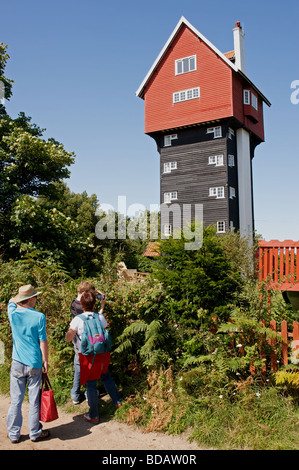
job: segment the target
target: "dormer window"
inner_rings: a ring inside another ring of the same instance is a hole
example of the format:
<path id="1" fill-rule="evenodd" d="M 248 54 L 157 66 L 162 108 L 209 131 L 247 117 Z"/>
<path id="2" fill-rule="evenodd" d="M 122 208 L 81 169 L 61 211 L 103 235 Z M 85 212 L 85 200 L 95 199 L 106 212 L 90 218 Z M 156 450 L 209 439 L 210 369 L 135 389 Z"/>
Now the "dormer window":
<path id="1" fill-rule="evenodd" d="M 244 105 L 250 105 L 256 110 L 258 110 L 258 99 L 256 95 L 248 90 L 244 90 L 243 93 L 243 99 Z"/>
<path id="2" fill-rule="evenodd" d="M 192 56 L 183 58 L 175 61 L 175 74 L 178 75 L 196 70 L 196 54 Z"/>

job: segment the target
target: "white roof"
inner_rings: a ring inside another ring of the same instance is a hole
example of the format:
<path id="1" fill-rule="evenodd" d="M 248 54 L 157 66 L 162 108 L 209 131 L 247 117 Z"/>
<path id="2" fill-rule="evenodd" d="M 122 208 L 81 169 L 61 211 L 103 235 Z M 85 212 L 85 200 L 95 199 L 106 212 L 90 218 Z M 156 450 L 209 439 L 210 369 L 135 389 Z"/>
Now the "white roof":
<path id="1" fill-rule="evenodd" d="M 184 16 L 182 16 L 176 26 L 171 35 L 158 56 L 140 86 L 136 92 L 136 96 L 143 97 L 144 90 L 152 74 L 162 59 L 168 48 L 171 43 L 182 25 L 185 25 L 192 31 L 204 42 L 225 62 L 236 72 L 240 73 L 251 85 L 261 96 L 264 101 L 270 106 L 272 105 L 259 90 L 255 86 L 248 78 L 245 74 L 240 71 L 236 65 L 232 62 L 204 36 L 195 28 L 191 24 Z"/>

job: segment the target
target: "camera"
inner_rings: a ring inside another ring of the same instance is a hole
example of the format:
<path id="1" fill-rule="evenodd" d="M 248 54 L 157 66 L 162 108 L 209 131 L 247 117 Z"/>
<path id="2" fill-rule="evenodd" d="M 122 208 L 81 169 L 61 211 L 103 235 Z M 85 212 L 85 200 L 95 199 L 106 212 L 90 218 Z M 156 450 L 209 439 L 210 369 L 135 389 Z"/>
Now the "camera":
<path id="1" fill-rule="evenodd" d="M 105 294 L 102 294 L 98 293 L 97 295 L 96 293 L 96 298 L 99 300 L 105 300 Z"/>

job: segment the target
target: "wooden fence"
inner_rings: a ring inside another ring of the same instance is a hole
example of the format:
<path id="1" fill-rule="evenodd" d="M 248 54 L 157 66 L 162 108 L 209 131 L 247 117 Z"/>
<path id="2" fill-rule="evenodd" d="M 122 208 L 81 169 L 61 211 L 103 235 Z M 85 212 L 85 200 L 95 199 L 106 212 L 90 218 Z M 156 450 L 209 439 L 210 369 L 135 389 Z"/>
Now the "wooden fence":
<path id="1" fill-rule="evenodd" d="M 290 356 L 291 363 L 298 364 L 299 362 L 299 322 L 295 321 L 292 326 L 292 331 L 288 331 L 288 326 L 286 321 L 282 321 L 281 324 L 280 331 L 277 330 L 277 324 L 275 320 L 270 320 L 270 329 L 280 334 L 285 341 L 281 341 L 282 363 L 281 365 L 288 365 Z M 267 340 L 271 347 L 270 360 L 270 366 L 271 370 L 276 371 L 278 370 L 278 365 L 277 342 L 279 340 L 273 339 L 269 339 Z M 265 351 L 261 350 L 260 353 L 260 357 L 265 359 L 266 357 Z M 251 372 L 254 374 L 255 371 L 254 366 L 251 366 Z M 244 349 L 240 349 L 240 355 L 244 355 Z M 266 364 L 263 369 L 263 372 L 266 372 Z M 265 322 L 263 321 L 260 323 L 265 326 Z M 289 356 L 289 351 L 291 354 Z"/>
<path id="2" fill-rule="evenodd" d="M 278 332 L 282 337 L 285 341 L 281 341 L 282 355 L 282 364 L 287 366 L 289 358 L 288 349 L 291 348 L 291 362 L 299 363 L 299 324 L 297 321 L 293 322 L 292 328 L 292 332 L 288 332 L 287 322 L 282 320 L 280 331 L 277 331 L 277 325 L 275 320 L 271 320 L 270 324 L 270 328 L 274 331 Z M 275 346 L 275 340 L 269 340 L 271 347 L 271 370 L 278 370 L 277 353 Z"/>
<path id="3" fill-rule="evenodd" d="M 277 240 L 272 240 L 268 242 L 263 240 L 259 240 L 258 266 L 259 272 L 259 277 L 260 281 L 266 281 L 269 288 L 284 291 L 299 291 L 299 260 L 299 255 L 299 241 L 295 242 L 291 240 L 286 240 L 282 242 Z"/>

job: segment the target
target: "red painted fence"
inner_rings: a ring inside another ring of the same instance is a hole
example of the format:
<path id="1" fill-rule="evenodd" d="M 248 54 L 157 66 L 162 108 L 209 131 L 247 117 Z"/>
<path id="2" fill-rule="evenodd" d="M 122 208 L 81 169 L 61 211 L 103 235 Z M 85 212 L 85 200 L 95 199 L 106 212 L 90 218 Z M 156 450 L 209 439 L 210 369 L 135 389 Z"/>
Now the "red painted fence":
<path id="1" fill-rule="evenodd" d="M 259 240 L 258 266 L 259 270 L 259 277 L 260 281 L 267 281 L 269 288 L 285 291 L 299 291 L 299 263 L 298 259 L 299 247 L 299 241 L 295 242 L 291 240 L 286 240 L 282 242 L 276 240 L 272 240 L 268 242 L 263 240 Z"/>
<path id="2" fill-rule="evenodd" d="M 270 328 L 280 334 L 285 341 L 281 341 L 282 355 L 282 365 L 287 365 L 289 361 L 289 349 L 290 347 L 291 358 L 291 362 L 296 362 L 299 358 L 299 323 L 295 321 L 292 326 L 292 331 L 288 331 L 287 321 L 282 321 L 280 331 L 277 330 L 277 325 L 275 320 L 271 320 L 270 324 Z M 271 370 L 277 371 L 278 367 L 276 345 L 276 340 L 271 339 L 269 342 L 271 346 Z"/>

